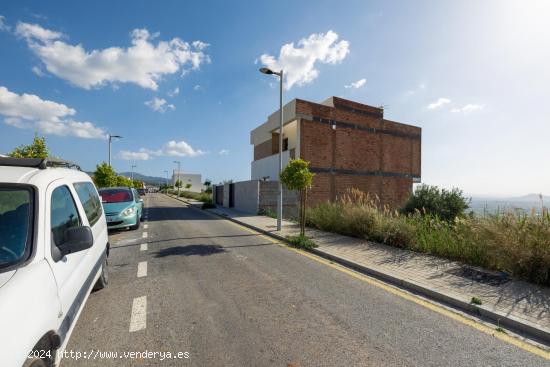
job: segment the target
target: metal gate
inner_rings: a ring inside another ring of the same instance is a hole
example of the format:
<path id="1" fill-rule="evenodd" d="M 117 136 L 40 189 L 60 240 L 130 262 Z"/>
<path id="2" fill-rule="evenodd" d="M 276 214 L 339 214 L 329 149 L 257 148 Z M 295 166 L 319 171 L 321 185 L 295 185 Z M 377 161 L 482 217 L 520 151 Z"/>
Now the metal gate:
<path id="1" fill-rule="evenodd" d="M 215 198 L 216 196 L 216 204 L 219 205 L 223 206 L 223 200 L 224 186 L 222 185 L 218 185 L 216 186 L 215 187 L 216 193 Z"/>
<path id="2" fill-rule="evenodd" d="M 229 207 L 234 207 L 234 194 L 235 184 L 231 183 L 229 186 Z"/>

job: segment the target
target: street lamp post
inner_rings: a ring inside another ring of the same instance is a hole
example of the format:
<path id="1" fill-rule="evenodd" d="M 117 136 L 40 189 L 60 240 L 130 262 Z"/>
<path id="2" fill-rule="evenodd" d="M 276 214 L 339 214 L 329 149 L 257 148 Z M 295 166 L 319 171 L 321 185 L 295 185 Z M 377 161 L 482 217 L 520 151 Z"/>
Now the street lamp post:
<path id="1" fill-rule="evenodd" d="M 166 170 L 164 170 L 164 172 L 166 176 L 165 188 L 165 192 L 167 195 L 168 191 L 168 173 L 170 173 Z"/>
<path id="2" fill-rule="evenodd" d="M 177 175 L 176 181 L 174 183 L 176 184 L 177 182 L 180 178 L 180 166 L 181 162 L 179 161 L 174 161 L 175 164 L 176 162 L 178 166 Z M 180 188 L 181 187 L 177 186 L 177 196 L 179 197 Z"/>
<path id="3" fill-rule="evenodd" d="M 138 167 L 136 166 L 138 165 L 132 165 L 131 168 L 131 178 L 133 182 L 134 179 L 134 168 Z"/>
<path id="4" fill-rule="evenodd" d="M 108 134 L 108 163 L 111 168 L 111 146 L 112 138 L 122 138 L 122 136 L 116 135 L 114 135 Z"/>
<path id="5" fill-rule="evenodd" d="M 279 76 L 280 82 L 280 91 L 279 95 L 280 109 L 280 115 L 279 138 L 279 175 L 283 169 L 282 153 L 283 145 L 283 81 L 284 77 L 283 70 L 279 72 L 272 71 L 271 69 L 265 68 L 261 68 L 260 71 L 261 72 L 268 75 L 275 75 Z M 281 232 L 282 224 L 283 198 L 283 190 L 282 183 L 279 176 L 278 181 L 278 191 L 277 214 L 277 230 Z"/>

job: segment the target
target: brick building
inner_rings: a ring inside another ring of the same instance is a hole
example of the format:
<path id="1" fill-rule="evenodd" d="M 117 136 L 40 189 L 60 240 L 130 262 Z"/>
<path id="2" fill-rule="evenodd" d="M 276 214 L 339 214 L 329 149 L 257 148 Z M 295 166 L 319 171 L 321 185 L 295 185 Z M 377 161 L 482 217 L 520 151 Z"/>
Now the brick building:
<path id="1" fill-rule="evenodd" d="M 348 188 L 355 188 L 377 195 L 383 203 L 396 207 L 402 204 L 411 192 L 412 184 L 420 181 L 421 171 L 421 128 L 384 119 L 383 109 L 366 105 L 336 97 L 331 97 L 320 104 L 296 99 L 284 106 L 283 150 L 283 164 L 286 165 L 291 158 L 301 158 L 310 162 L 311 170 L 316 173 L 308 198 L 308 205 L 334 199 Z M 251 165 L 251 179 L 277 181 L 278 177 L 278 163 L 279 111 L 269 116 L 267 121 L 251 132 L 251 143 L 254 147 L 254 159 Z"/>

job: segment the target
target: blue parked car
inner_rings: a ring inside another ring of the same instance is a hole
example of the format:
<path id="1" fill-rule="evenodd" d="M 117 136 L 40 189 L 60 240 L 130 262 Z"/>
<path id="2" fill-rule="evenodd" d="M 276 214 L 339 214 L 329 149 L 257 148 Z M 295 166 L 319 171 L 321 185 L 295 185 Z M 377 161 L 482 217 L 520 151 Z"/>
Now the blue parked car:
<path id="1" fill-rule="evenodd" d="M 101 197 L 104 210 L 106 217 L 107 225 L 109 229 L 118 229 L 127 228 L 135 230 L 139 228 L 142 219 L 143 207 L 143 201 L 135 189 L 127 187 L 114 187 L 110 188 L 103 188 L 99 190 L 99 194 Z"/>

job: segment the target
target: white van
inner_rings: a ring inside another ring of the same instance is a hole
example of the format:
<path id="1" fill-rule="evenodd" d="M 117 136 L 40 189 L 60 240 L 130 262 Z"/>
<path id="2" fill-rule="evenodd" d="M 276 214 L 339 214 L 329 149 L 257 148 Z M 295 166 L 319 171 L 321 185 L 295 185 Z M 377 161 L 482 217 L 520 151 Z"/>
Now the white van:
<path id="1" fill-rule="evenodd" d="M 8 158 L 0 157 L 0 366 L 21 367 L 56 366 L 60 361 L 60 353 L 65 347 L 87 298 L 94 287 L 99 290 L 108 283 L 107 262 L 109 247 L 106 222 L 98 192 L 90 177 L 73 164 L 57 160 Z"/>

